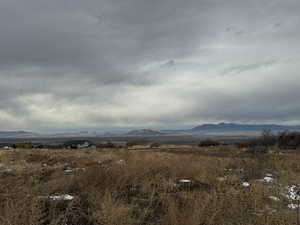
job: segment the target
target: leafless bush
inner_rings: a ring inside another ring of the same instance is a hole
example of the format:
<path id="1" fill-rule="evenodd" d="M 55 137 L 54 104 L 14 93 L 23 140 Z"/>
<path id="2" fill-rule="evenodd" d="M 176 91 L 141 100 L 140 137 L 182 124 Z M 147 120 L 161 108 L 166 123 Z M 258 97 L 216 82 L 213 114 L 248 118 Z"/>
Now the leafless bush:
<path id="1" fill-rule="evenodd" d="M 300 147 L 300 132 L 290 132 L 286 131 L 281 133 L 278 135 L 278 145 L 280 148 L 287 149 L 296 149 Z"/>
<path id="2" fill-rule="evenodd" d="M 221 145 L 219 142 L 214 140 L 207 139 L 202 141 L 197 145 L 200 147 L 206 147 L 217 146 Z"/>

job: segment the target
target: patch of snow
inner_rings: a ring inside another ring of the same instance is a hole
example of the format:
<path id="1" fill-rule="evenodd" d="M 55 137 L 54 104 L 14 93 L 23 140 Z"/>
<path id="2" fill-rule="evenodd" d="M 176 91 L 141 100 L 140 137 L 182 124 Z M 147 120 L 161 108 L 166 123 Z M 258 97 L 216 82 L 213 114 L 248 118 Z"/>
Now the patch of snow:
<path id="1" fill-rule="evenodd" d="M 67 173 L 71 173 L 75 170 L 71 169 L 65 169 L 64 172 Z"/>
<path id="2" fill-rule="evenodd" d="M 273 177 L 273 175 L 269 173 L 267 173 L 266 176 L 269 177 Z"/>
<path id="3" fill-rule="evenodd" d="M 189 179 L 179 179 L 178 182 L 183 183 L 190 183 L 193 182 Z"/>
<path id="4" fill-rule="evenodd" d="M 262 179 L 255 180 L 258 182 L 263 182 L 270 183 L 274 181 L 274 178 L 267 176 Z"/>
<path id="5" fill-rule="evenodd" d="M 288 208 L 291 209 L 296 209 L 300 207 L 300 205 L 298 204 L 288 204 Z"/>
<path id="6" fill-rule="evenodd" d="M 71 173 L 77 171 L 83 170 L 84 172 L 85 168 L 67 168 L 63 171 L 66 173 Z"/>
<path id="7" fill-rule="evenodd" d="M 299 190 L 297 186 L 296 185 L 292 185 L 287 187 L 288 191 L 287 195 L 286 195 L 288 199 L 293 200 L 300 200 Z"/>
<path id="8" fill-rule="evenodd" d="M 250 185 L 251 184 L 247 182 L 243 182 L 242 185 L 244 187 L 249 187 Z"/>
<path id="9" fill-rule="evenodd" d="M 267 176 L 263 178 L 264 182 L 265 182 L 269 183 L 274 181 L 274 178 Z"/>
<path id="10" fill-rule="evenodd" d="M 74 199 L 74 197 L 70 195 L 66 194 L 64 195 L 57 195 L 49 196 L 50 199 L 55 201 L 59 200 L 60 201 L 64 200 L 62 201 L 69 201 Z"/>
<path id="11" fill-rule="evenodd" d="M 274 196 L 269 196 L 269 199 L 276 201 L 280 201 L 280 199 L 278 197 Z"/>

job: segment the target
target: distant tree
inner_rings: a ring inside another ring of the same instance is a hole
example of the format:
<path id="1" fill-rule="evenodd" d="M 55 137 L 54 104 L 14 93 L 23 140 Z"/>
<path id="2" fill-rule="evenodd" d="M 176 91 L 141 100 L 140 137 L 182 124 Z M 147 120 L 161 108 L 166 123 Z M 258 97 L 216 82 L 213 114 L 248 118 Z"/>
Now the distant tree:
<path id="1" fill-rule="evenodd" d="M 259 137 L 257 137 L 241 141 L 242 142 L 237 143 L 237 146 L 241 148 L 246 148 L 257 149 L 254 147 L 268 147 L 275 146 L 277 143 L 277 136 L 273 134 L 271 130 L 264 130 Z M 261 148 L 256 148 L 259 149 Z"/>
<path id="2" fill-rule="evenodd" d="M 217 146 L 222 145 L 217 141 L 209 139 L 207 139 L 202 141 L 197 145 L 200 147 L 206 147 Z"/>
<path id="3" fill-rule="evenodd" d="M 280 133 L 278 137 L 278 146 L 283 149 L 296 149 L 300 147 L 300 132 L 293 132 L 285 131 L 281 133 Z"/>
<path id="4" fill-rule="evenodd" d="M 264 130 L 261 135 L 260 140 L 260 145 L 265 146 L 267 147 L 276 145 L 277 141 L 277 139 L 276 135 L 273 134 L 271 130 Z"/>

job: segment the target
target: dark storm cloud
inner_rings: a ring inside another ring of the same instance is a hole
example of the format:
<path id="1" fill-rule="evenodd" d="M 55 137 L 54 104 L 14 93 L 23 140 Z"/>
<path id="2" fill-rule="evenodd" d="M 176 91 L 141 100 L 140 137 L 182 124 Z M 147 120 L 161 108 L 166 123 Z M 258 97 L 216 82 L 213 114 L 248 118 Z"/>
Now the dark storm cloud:
<path id="1" fill-rule="evenodd" d="M 296 115 L 299 105 L 296 99 L 299 95 L 295 84 L 299 81 L 299 51 L 297 47 L 300 39 L 299 24 L 300 3 L 295 0 L 259 0 L 249 1 L 227 0 L 156 0 L 152 1 L 144 0 L 62 0 L 44 1 L 30 0 L 22 2 L 17 0 L 0 0 L 0 129 L 36 129 L 84 127 L 151 126 L 161 126 L 175 124 L 191 124 L 199 122 L 224 120 L 229 121 L 259 121 L 292 122 L 297 120 Z"/>

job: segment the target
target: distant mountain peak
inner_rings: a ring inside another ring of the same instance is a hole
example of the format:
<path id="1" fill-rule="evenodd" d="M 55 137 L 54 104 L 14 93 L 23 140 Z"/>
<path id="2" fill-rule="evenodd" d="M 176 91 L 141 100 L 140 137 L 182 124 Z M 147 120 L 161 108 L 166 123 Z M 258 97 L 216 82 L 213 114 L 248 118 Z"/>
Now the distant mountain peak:
<path id="1" fill-rule="evenodd" d="M 130 135 L 145 136 L 157 135 L 161 135 L 162 134 L 161 132 L 150 129 L 139 129 L 137 130 L 133 130 L 126 133 L 126 135 Z"/>
<path id="2" fill-rule="evenodd" d="M 233 123 L 229 123 L 221 122 L 223 123 L 213 124 L 205 124 L 197 126 L 191 129 L 192 132 L 211 131 L 257 131 L 270 130 L 274 131 L 293 130 L 300 130 L 300 126 L 277 125 L 275 124 L 245 124 Z"/>

